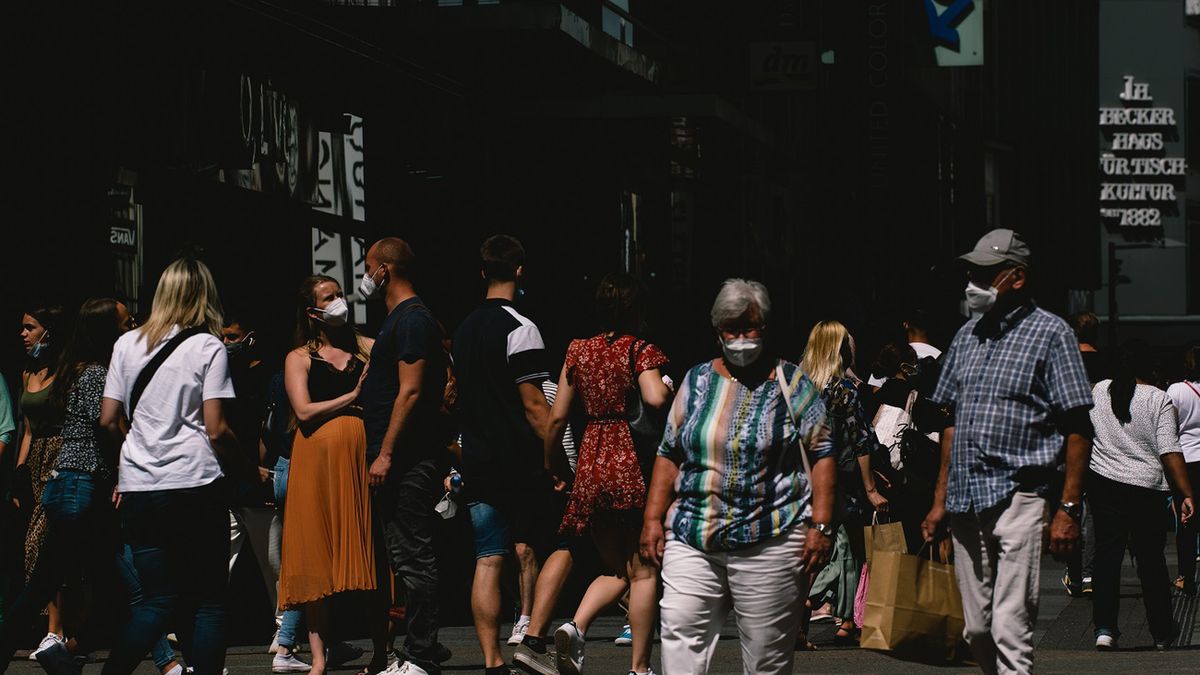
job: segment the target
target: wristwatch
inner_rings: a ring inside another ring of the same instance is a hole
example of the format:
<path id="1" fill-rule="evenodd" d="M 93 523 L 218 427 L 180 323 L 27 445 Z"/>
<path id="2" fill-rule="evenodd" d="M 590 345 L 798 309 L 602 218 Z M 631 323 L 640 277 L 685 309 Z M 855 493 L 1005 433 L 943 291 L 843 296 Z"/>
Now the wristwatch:
<path id="1" fill-rule="evenodd" d="M 1082 510 L 1083 507 L 1081 502 L 1060 502 L 1060 509 L 1077 522 L 1081 520 L 1083 515 Z"/>
<path id="2" fill-rule="evenodd" d="M 833 525 L 826 523 L 810 523 L 810 529 L 813 529 L 825 536 L 832 538 L 836 534 L 836 529 Z"/>

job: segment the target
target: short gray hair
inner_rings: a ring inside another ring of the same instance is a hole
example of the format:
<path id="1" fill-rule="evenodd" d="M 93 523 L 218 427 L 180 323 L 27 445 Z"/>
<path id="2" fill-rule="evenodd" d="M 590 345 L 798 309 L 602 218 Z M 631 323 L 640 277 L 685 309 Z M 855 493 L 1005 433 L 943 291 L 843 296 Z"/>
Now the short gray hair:
<path id="1" fill-rule="evenodd" d="M 757 308 L 764 326 L 769 319 L 771 304 L 768 292 L 765 286 L 759 282 L 736 278 L 731 278 L 723 282 L 712 307 L 711 314 L 712 327 L 716 328 L 743 315 L 752 308 Z"/>

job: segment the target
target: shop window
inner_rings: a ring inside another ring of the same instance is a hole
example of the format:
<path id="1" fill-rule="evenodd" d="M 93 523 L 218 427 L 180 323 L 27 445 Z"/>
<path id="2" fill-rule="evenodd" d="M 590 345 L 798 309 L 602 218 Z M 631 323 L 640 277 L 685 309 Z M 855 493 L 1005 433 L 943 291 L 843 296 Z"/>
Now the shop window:
<path id="1" fill-rule="evenodd" d="M 630 0 L 604 0 L 602 8 L 602 28 L 604 32 L 627 45 L 633 46 L 633 24 L 625 18 L 630 15 Z"/>

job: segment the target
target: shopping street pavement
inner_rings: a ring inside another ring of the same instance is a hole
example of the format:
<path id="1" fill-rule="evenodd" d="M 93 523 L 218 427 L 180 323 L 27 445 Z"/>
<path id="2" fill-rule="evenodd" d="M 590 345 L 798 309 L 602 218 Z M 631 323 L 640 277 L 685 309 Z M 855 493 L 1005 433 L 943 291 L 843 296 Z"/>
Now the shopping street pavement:
<path id="1" fill-rule="evenodd" d="M 1040 673 L 1116 673 L 1131 672 L 1176 673 L 1200 672 L 1200 635 L 1196 623 L 1196 601 L 1177 594 L 1173 599 L 1175 617 L 1182 631 L 1174 649 L 1156 653 L 1148 633 L 1136 573 L 1127 559 L 1123 570 L 1121 615 L 1122 649 L 1114 653 L 1097 653 L 1093 646 L 1090 599 L 1067 597 L 1059 581 L 1064 567 L 1047 557 L 1043 561 L 1041 580 L 1041 608 L 1035 632 L 1035 670 Z M 927 664 L 897 659 L 891 655 L 832 645 L 833 628 L 830 623 L 815 625 L 809 637 L 818 645 L 818 651 L 797 653 L 795 672 L 824 673 L 978 673 L 970 664 Z M 608 616 L 598 621 L 589 634 L 587 652 L 587 673 L 621 675 L 629 670 L 629 647 L 617 647 L 611 642 L 621 630 L 622 619 Z M 481 673 L 483 660 L 471 626 L 456 626 L 442 629 L 440 639 L 453 651 L 454 657 L 443 666 L 446 673 Z M 231 647 L 226 664 L 231 674 L 269 673 L 270 658 L 264 645 Z M 711 672 L 729 675 L 741 672 L 736 630 L 731 620 L 724 629 Z M 42 673 L 37 664 L 21 659 L 13 661 L 12 673 Z M 365 658 L 341 668 L 339 672 L 354 673 L 366 662 Z M 157 670 L 148 661 L 138 670 L 138 674 L 157 675 Z M 1174 570 L 1174 546 L 1168 548 L 1169 567 Z M 101 663 L 86 665 L 84 672 L 99 672 Z M 369 649 L 369 642 L 356 640 L 355 644 Z M 655 650 L 654 667 L 661 673 Z M 511 658 L 512 648 L 505 648 L 506 657 Z M 96 655 L 99 662 L 105 655 L 102 651 Z"/>

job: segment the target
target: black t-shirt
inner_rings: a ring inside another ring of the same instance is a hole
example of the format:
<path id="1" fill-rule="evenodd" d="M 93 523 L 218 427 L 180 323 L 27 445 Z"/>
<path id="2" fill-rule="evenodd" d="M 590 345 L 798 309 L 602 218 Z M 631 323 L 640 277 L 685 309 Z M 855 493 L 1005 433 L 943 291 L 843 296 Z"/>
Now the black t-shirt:
<path id="1" fill-rule="evenodd" d="M 258 462 L 258 443 L 267 405 L 266 397 L 268 381 L 271 375 L 270 369 L 263 361 L 251 365 L 251 362 L 231 359 L 230 366 L 230 374 L 236 396 L 226 407 L 230 426 L 247 456 Z"/>
<path id="2" fill-rule="evenodd" d="M 261 361 L 253 365 L 248 359 L 230 359 L 230 373 L 236 397 L 228 402 L 226 408 L 228 422 L 238 441 L 239 448 L 246 459 L 254 465 L 259 464 L 259 440 L 262 434 L 262 426 L 266 413 L 267 403 L 266 398 L 268 382 L 271 374 L 269 367 Z M 235 499 L 238 505 L 260 505 L 269 499 L 268 490 L 261 484 L 254 483 L 240 475 L 233 481 L 237 484 Z"/>
<path id="3" fill-rule="evenodd" d="M 372 349 L 369 371 L 364 381 L 360 400 L 367 439 L 367 457 L 372 460 L 378 456 L 399 390 L 399 362 L 413 363 L 425 360 L 420 396 L 406 421 L 404 431 L 392 456 L 393 469 L 410 466 L 418 461 L 436 456 L 446 445 L 440 441 L 441 415 L 440 410 L 446 383 L 446 364 L 441 342 L 441 332 L 433 316 L 418 297 L 414 296 L 393 308 L 384 321 Z"/>
<path id="4" fill-rule="evenodd" d="M 529 424 L 518 388 L 523 382 L 538 386 L 549 377 L 546 351 L 540 332 L 532 322 L 517 311 L 512 302 L 501 299 L 489 299 L 467 317 L 456 332 L 453 347 L 463 454 L 460 470 L 467 488 L 475 498 L 492 499 L 499 495 L 512 495 L 530 485 L 543 473 L 542 442 Z"/>

